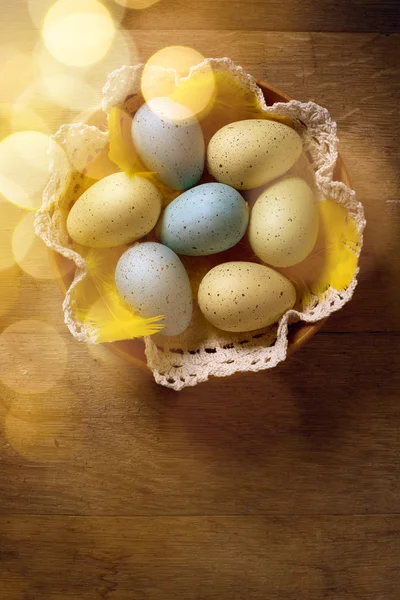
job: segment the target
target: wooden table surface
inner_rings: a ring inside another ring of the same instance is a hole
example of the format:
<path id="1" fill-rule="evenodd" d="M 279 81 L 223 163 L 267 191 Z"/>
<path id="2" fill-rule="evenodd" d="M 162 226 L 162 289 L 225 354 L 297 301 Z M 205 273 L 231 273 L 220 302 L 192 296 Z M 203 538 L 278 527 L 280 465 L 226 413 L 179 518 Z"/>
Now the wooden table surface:
<path id="1" fill-rule="evenodd" d="M 226 380 L 217 380 L 177 393 L 156 386 L 149 372 L 124 362 L 104 348 L 91 349 L 74 341 L 63 324 L 60 293 L 54 279 L 36 279 L 16 265 L 0 272 L 1 293 L 0 328 L 8 331 L 0 337 L 0 600 L 323 600 L 398 600 L 400 585 L 400 290 L 399 99 L 400 49 L 398 1 L 394 0 L 201 0 L 163 0 L 148 10 L 127 11 L 120 25 L 126 28 L 131 51 L 143 61 L 164 45 L 189 45 L 209 56 L 228 56 L 258 78 L 267 80 L 299 100 L 313 100 L 328 107 L 338 124 L 341 152 L 358 196 L 365 206 L 367 222 L 359 285 L 353 300 L 289 361 L 270 371 Z M 25 0 L 2 1 L 2 42 L 28 54 L 35 50 L 40 32 L 30 18 Z M 51 131 L 67 116 L 53 107 L 46 111 Z M 8 234 L 2 233 L 2 253 L 9 253 L 11 216 Z M 3 136 L 10 131 L 6 119 L 1 120 Z M 0 81 L 2 101 L 8 82 Z"/>

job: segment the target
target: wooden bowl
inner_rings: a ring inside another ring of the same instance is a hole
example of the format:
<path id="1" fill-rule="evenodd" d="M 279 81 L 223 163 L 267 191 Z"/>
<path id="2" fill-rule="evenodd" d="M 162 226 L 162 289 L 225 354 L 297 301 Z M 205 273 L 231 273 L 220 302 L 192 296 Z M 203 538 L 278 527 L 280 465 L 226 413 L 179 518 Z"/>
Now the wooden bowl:
<path id="1" fill-rule="evenodd" d="M 144 345 L 143 341 L 139 339 L 104 344 L 113 352 L 130 362 L 141 366 L 147 368 L 147 364 L 144 349 Z M 290 356 L 311 338 L 323 325 L 327 321 L 327 317 L 315 323 L 309 324 L 300 322 L 290 326 L 288 338 L 289 343 L 287 355 Z M 74 275 L 73 271 L 66 269 L 65 263 L 69 261 L 57 253 L 51 251 L 51 261 L 61 289 L 64 295 L 72 282 Z M 257 82 L 263 93 L 266 101 L 268 105 L 278 102 L 286 102 L 292 99 L 289 96 L 267 82 Z M 341 157 L 339 155 L 334 174 L 334 179 L 343 182 L 350 188 L 351 185 L 349 177 Z"/>

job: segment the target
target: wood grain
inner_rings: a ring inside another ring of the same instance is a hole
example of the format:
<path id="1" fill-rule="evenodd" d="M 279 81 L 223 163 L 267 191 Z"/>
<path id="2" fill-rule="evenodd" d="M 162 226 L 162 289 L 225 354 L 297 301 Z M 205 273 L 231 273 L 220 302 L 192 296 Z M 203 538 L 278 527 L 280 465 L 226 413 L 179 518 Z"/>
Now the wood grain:
<path id="1" fill-rule="evenodd" d="M 160 29 L 190 29 L 198 32 L 202 30 L 240 30 L 246 32 L 256 30 L 279 31 L 347 31 L 352 32 L 367 31 L 391 32 L 396 31 L 400 15 L 398 3 L 394 0 L 354 0 L 350 2 L 343 0 L 287 0 L 283 3 L 278 0 L 218 0 L 204 0 L 199 4 L 191 4 L 184 0 L 162 0 L 146 11 L 131 11 L 127 13 L 124 23 L 127 28 L 156 31 Z"/>
<path id="2" fill-rule="evenodd" d="M 3 390 L 4 446 L 1 450 L 0 487 L 2 494 L 0 513 L 29 513 L 99 515 L 340 514 L 396 513 L 400 510 L 399 479 L 399 427 L 400 351 L 398 335 L 350 334 L 326 334 L 320 333 L 289 361 L 268 372 L 214 381 L 178 393 L 158 387 L 152 380 L 151 373 L 106 353 L 95 361 L 87 347 L 65 338 L 70 358 L 69 368 L 59 386 L 46 394 L 31 398 Z"/>
<path id="3" fill-rule="evenodd" d="M 199 600 L 241 599 L 252 600 L 299 600 L 344 599 L 383 600 L 396 598 L 400 580 L 395 558 L 399 550 L 400 518 L 395 516 L 380 517 L 372 516 L 365 518 L 339 517 L 324 517 L 318 520 L 309 517 L 271 518 L 256 517 L 180 518 L 104 518 L 20 517 L 0 519 L 1 564 L 0 573 L 3 587 L 0 593 L 1 600 L 19 600 L 23 598 L 53 598 L 57 600 L 158 600 L 188 598 Z"/>
<path id="4" fill-rule="evenodd" d="M 247 33 L 255 30 L 295 32 L 299 31 L 346 32 L 377 32 L 388 33 L 397 31 L 400 14 L 397 0 L 353 0 L 349 3 L 345 0 L 287 0 L 283 3 L 278 0 L 211 0 L 193 3 L 182 0 L 160 0 L 147 10 L 127 10 L 122 24 L 129 29 L 139 29 L 155 33 L 163 29 L 192 30 L 196 36 L 199 31 L 222 30 L 241 30 Z M 29 23 L 28 37 L 34 39 L 35 27 L 31 20 L 27 0 L 13 0 L 11 11 L 9 0 L 1 0 L 0 5 L 3 9 L 2 24 L 4 28 L 3 41 L 15 41 L 15 33 L 19 31 Z M 121 16 L 121 8 L 112 0 L 103 0 L 112 15 Z M 51 1 L 40 0 L 32 3 L 38 15 L 42 4 L 42 14 L 46 14 L 46 8 L 52 5 Z"/>

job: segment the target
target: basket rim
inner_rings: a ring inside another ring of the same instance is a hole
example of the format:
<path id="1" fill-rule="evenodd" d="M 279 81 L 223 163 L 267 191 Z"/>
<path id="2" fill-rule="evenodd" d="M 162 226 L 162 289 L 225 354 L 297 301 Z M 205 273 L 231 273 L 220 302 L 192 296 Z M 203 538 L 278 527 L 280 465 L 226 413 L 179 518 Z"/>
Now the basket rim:
<path id="1" fill-rule="evenodd" d="M 126 340 L 103 344 L 112 352 L 125 360 L 143 368 L 149 370 L 146 360 L 144 342 L 142 338 L 131 340 Z M 289 329 L 287 354 L 287 358 L 291 356 L 298 350 L 320 330 L 329 318 L 329 316 L 313 323 L 308 323 L 301 321 L 293 325 Z M 52 268 L 56 275 L 56 280 L 61 291 L 64 297 L 68 289 L 72 280 L 74 269 L 64 274 L 60 266 L 63 261 L 68 261 L 64 257 L 52 250 L 48 249 Z M 257 79 L 255 80 L 269 105 L 278 102 L 289 102 L 293 98 L 279 88 L 264 80 Z M 344 182 L 348 188 L 352 188 L 350 178 L 342 158 L 340 154 L 338 154 L 335 170 L 335 179 Z"/>

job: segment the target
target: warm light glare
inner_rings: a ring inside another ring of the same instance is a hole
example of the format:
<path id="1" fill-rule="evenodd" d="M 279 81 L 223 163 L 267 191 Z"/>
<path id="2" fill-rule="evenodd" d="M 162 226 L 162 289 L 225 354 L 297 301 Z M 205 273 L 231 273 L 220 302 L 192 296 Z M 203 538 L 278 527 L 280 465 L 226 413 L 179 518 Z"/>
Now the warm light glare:
<path id="1" fill-rule="evenodd" d="M 0 88 L 0 107 L 2 111 L 7 110 L 15 100 L 31 83 L 35 76 L 35 72 L 34 59 L 32 55 L 24 54 L 14 46 L 9 46 L 1 47 L 0 52 L 0 79 L 1 83 Z"/>
<path id="2" fill-rule="evenodd" d="M 87 345 L 87 349 L 93 359 L 98 362 L 105 363 L 110 361 L 110 357 L 114 356 L 107 347 L 103 344 L 95 344 L 89 343 Z"/>
<path id="3" fill-rule="evenodd" d="M 167 97 L 189 108 L 192 113 L 199 115 L 205 110 L 212 100 L 215 89 L 215 81 L 212 69 L 207 63 L 202 68 L 192 73 L 190 79 L 186 79 L 190 72 L 191 68 L 203 62 L 204 58 L 200 53 L 190 47 L 180 46 L 171 46 L 163 49 L 152 56 L 145 65 L 142 76 L 141 85 L 143 95 L 148 102 L 157 97 Z"/>
<path id="4" fill-rule="evenodd" d="M 170 46 L 162 49 L 153 55 L 147 62 L 146 66 L 150 67 L 151 66 L 163 67 L 165 69 L 174 69 L 180 77 L 184 77 L 188 75 L 192 66 L 196 65 L 202 62 L 204 58 L 202 54 L 192 48 L 184 46 Z"/>
<path id="5" fill-rule="evenodd" d="M 0 272 L 0 317 L 11 310 L 19 298 L 20 288 L 20 280 L 21 274 L 18 268 L 14 267 L 5 271 Z"/>
<path id="6" fill-rule="evenodd" d="M 23 212 L 15 206 L 4 200 L 0 201 L 0 272 L 8 269 L 15 265 L 15 261 L 12 249 L 12 236 L 15 228 L 21 218 Z"/>
<path id="7" fill-rule="evenodd" d="M 43 133 L 55 132 L 61 124 L 65 123 L 66 119 L 65 109 L 54 102 L 49 96 L 48 91 L 45 87 L 41 79 L 37 79 L 20 94 L 11 107 L 11 119 L 10 121 L 13 131 L 39 131 Z"/>
<path id="8" fill-rule="evenodd" d="M 42 27 L 44 20 L 48 12 L 53 5 L 55 0 L 27 0 L 28 10 L 30 14 L 31 18 L 33 22 L 38 28 Z"/>
<path id="9" fill-rule="evenodd" d="M 126 8 L 138 10 L 142 10 L 150 7 L 160 1 L 158 0 L 114 0 L 116 3 Z"/>
<path id="10" fill-rule="evenodd" d="M 49 133 L 50 129 L 49 124 L 34 110 L 27 106 L 15 104 L 12 109 L 9 121 L 11 128 L 14 132 L 30 130 L 33 131 L 37 131 L 43 133 Z"/>
<path id="11" fill-rule="evenodd" d="M 57 60 L 70 66 L 83 67 L 94 63 L 102 59 L 108 51 L 114 38 L 115 30 L 113 19 L 105 6 L 96 0 L 59 0 L 49 10 L 44 20 L 42 32 L 44 42 L 48 50 Z"/>
<path id="12" fill-rule="evenodd" d="M 35 51 L 37 63 L 40 73 L 44 91 L 52 101 L 66 109 L 77 111 L 89 110 L 101 104 L 101 91 L 106 82 L 109 73 L 125 64 L 133 64 L 138 62 L 137 50 L 131 37 L 127 32 L 118 30 L 115 35 L 111 45 L 105 57 L 94 64 L 84 67 L 75 67 L 60 63 L 49 52 L 42 43 L 37 44 Z"/>
<path id="13" fill-rule="evenodd" d="M 71 390 L 64 388 L 59 388 L 43 394 L 29 396 L 23 395 L 17 396 L 12 402 L 4 418 L 4 430 L 7 441 L 17 453 L 30 460 L 50 462 L 56 462 L 68 459 L 77 452 L 76 441 L 77 437 L 75 424 L 77 399 Z"/>
<path id="14" fill-rule="evenodd" d="M 101 98 L 100 90 L 94 89 L 84 81 L 70 75 L 63 74 L 59 74 L 43 78 L 43 83 L 48 92 L 49 96 L 55 102 L 61 106 L 74 110 L 83 110 L 92 107 L 100 106 Z"/>
<path id="15" fill-rule="evenodd" d="M 49 168 L 50 160 L 47 153 L 49 145 L 49 137 L 43 133 L 32 131 L 24 131 L 12 134 L 0 143 L 0 192 L 10 201 L 20 207 L 29 210 L 36 210 L 40 205 L 43 190 L 49 180 Z"/>
<path id="16" fill-rule="evenodd" d="M 0 337 L 0 379 L 7 386 L 17 392 L 29 394 L 45 392 L 53 387 L 63 377 L 67 362 L 67 350 L 65 342 L 53 327 L 46 323 L 34 320 L 23 320 L 13 324 L 3 331 Z"/>
<path id="17" fill-rule="evenodd" d="M 31 18 L 33 22 L 37 28 L 41 28 L 43 24 L 45 18 L 49 10 L 55 2 L 55 0 L 27 0 L 28 10 L 30 14 Z M 124 17 L 125 11 L 124 7 L 117 3 L 112 3 L 108 0 L 106 0 L 107 8 L 111 11 L 114 22 L 120 23 Z"/>
<path id="18" fill-rule="evenodd" d="M 55 279 L 56 275 L 53 270 L 51 265 L 49 251 L 43 241 L 36 236 L 33 225 L 35 217 L 34 213 L 29 213 L 24 215 L 16 227 L 12 237 L 12 248 L 15 260 L 22 270 L 31 276 L 37 279 Z M 63 270 L 59 275 L 63 275 L 73 267 L 73 263 L 65 262 L 63 265 Z"/>

